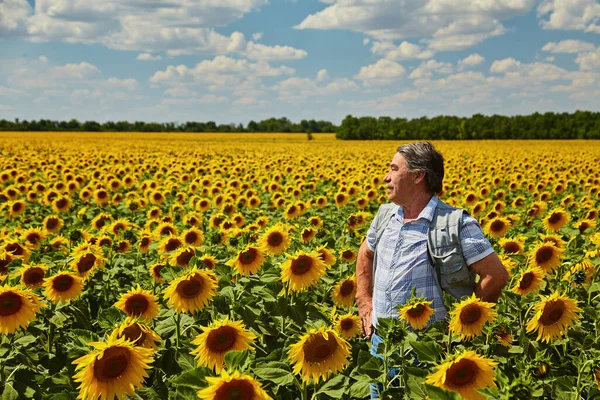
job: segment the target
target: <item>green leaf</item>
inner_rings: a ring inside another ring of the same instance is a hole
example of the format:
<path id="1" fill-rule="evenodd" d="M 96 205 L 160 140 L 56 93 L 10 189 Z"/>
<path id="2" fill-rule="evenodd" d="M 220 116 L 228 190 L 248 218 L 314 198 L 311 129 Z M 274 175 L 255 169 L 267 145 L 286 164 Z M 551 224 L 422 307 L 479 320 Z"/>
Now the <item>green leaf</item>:
<path id="1" fill-rule="evenodd" d="M 420 342 L 418 341 L 411 341 L 410 344 L 413 349 L 417 355 L 417 357 L 420 362 L 433 363 L 437 363 L 438 358 L 441 354 L 443 349 L 437 342 L 429 341 Z"/>
<path id="2" fill-rule="evenodd" d="M 414 376 L 409 376 L 408 380 L 407 385 L 410 391 L 410 398 L 413 399 L 424 399 L 427 397 L 427 393 L 425 391 L 423 386 L 418 378 Z"/>
<path id="3" fill-rule="evenodd" d="M 323 393 L 331 397 L 338 398 L 342 397 L 345 391 L 349 379 L 346 375 L 339 374 L 325 383 L 321 387 L 318 391 L 317 394 Z"/>
<path id="4" fill-rule="evenodd" d="M 18 400 L 19 398 L 19 393 L 13 388 L 11 383 L 6 381 L 4 389 L 0 398 L 0 400 Z"/>
<path id="5" fill-rule="evenodd" d="M 28 335 L 23 337 L 22 337 L 14 341 L 13 345 L 17 345 L 25 347 L 28 345 L 36 342 L 38 338 L 33 336 L 34 335 Z"/>
<path id="6" fill-rule="evenodd" d="M 272 382 L 279 386 L 283 386 L 288 385 L 292 383 L 294 379 L 293 375 L 288 370 L 281 368 L 266 367 L 262 368 L 255 368 L 254 371 L 255 375 L 264 380 Z"/>
<path id="7" fill-rule="evenodd" d="M 521 346 L 511 346 L 508 351 L 509 353 L 514 354 L 521 354 L 525 351 L 524 350 Z"/>
<path id="8" fill-rule="evenodd" d="M 357 371 L 359 373 L 367 376 L 372 379 L 376 379 L 380 377 L 384 373 L 383 362 L 380 358 L 375 357 L 371 357 L 366 363 L 358 366 Z"/>
<path id="9" fill-rule="evenodd" d="M 348 390 L 348 394 L 351 399 L 362 399 L 366 398 L 370 396 L 370 380 L 360 379 L 353 383 Z"/>
<path id="10" fill-rule="evenodd" d="M 60 328 L 64 326 L 64 322 L 68 319 L 67 315 L 59 311 L 55 311 L 55 314 L 48 320 L 58 328 Z"/>
<path id="11" fill-rule="evenodd" d="M 187 371 L 178 376 L 172 381 L 174 385 L 184 386 L 189 387 L 196 389 L 200 389 L 207 386 L 205 378 L 207 373 L 207 368 L 195 368 L 195 369 Z"/>
<path id="12" fill-rule="evenodd" d="M 230 351 L 226 353 L 225 357 L 225 361 L 226 365 L 232 369 L 237 370 L 242 372 L 246 370 L 251 362 L 250 353 L 247 349 L 242 351 Z"/>
<path id="13" fill-rule="evenodd" d="M 457 394 L 428 384 L 424 384 L 425 388 L 430 400 L 461 400 L 461 397 Z"/>

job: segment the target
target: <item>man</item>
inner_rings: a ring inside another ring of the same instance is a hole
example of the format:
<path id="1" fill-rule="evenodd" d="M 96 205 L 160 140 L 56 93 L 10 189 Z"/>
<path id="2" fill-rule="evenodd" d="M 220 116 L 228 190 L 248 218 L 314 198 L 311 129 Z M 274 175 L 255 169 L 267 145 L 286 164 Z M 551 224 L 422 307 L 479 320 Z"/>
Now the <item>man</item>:
<path id="1" fill-rule="evenodd" d="M 373 221 L 367 235 L 359 250 L 356 267 L 357 279 L 357 299 L 363 334 L 372 339 L 372 354 L 376 356 L 377 346 L 384 340 L 376 332 L 378 318 L 398 318 L 396 306 L 405 303 L 411 296 L 411 291 L 415 285 L 417 296 L 422 296 L 433 303 L 434 314 L 431 320 L 440 321 L 445 319 L 447 311 L 444 306 L 441 280 L 430 260 L 427 244 L 430 226 L 437 208 L 452 209 L 437 198 L 436 194 L 441 192 L 444 174 L 443 157 L 430 143 L 418 142 L 399 147 L 390 164 L 390 169 L 384 179 L 387 186 L 388 200 L 399 207 L 384 218 L 389 221 L 381 221 L 381 210 Z M 477 221 L 465 213 L 461 213 L 462 219 L 459 224 L 459 233 L 462 256 L 471 272 L 478 275 L 480 279 L 475 288 L 475 294 L 484 301 L 496 302 L 508 279 L 508 274 L 483 233 Z M 372 388 L 372 398 L 378 397 L 377 390 Z M 373 265 L 375 261 L 376 267 L 373 277 Z"/>

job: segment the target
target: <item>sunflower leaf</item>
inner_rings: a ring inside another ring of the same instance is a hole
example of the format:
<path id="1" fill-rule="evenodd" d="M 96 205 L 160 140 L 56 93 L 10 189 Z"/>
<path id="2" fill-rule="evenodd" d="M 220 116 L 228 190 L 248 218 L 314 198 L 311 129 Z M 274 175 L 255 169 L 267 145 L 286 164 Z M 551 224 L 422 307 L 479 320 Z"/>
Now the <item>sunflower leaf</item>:
<path id="1" fill-rule="evenodd" d="M 254 371 L 255 375 L 264 380 L 270 381 L 279 386 L 283 386 L 288 385 L 292 383 L 294 379 L 293 375 L 286 369 L 274 367 L 265 367 L 255 368 Z M 282 364 L 284 363 L 268 363 L 267 365 L 273 365 Z"/>
<path id="2" fill-rule="evenodd" d="M 346 386 L 347 386 L 349 378 L 345 375 L 339 374 L 322 385 L 320 389 L 314 394 L 321 394 L 321 393 L 334 398 L 340 398 L 344 394 Z"/>
<path id="3" fill-rule="evenodd" d="M 417 355 L 417 359 L 421 362 L 433 363 L 437 363 L 438 358 L 441 354 L 443 349 L 437 342 L 429 341 L 421 341 L 423 342 L 415 341 L 411 341 L 410 344 L 413 349 Z"/>
<path id="4" fill-rule="evenodd" d="M 206 386 L 206 382 L 205 377 L 207 373 L 207 368 L 194 368 L 194 369 L 186 371 L 181 374 L 173 379 L 172 382 L 174 385 L 190 387 L 196 389 L 202 388 Z"/>
<path id="5" fill-rule="evenodd" d="M 348 392 L 349 397 L 353 399 L 364 399 L 370 395 L 370 381 L 366 379 L 359 379 L 351 385 Z"/>
<path id="6" fill-rule="evenodd" d="M 459 395 L 453 392 L 442 389 L 431 385 L 425 384 L 426 391 L 430 400 L 460 400 L 461 398 Z"/>

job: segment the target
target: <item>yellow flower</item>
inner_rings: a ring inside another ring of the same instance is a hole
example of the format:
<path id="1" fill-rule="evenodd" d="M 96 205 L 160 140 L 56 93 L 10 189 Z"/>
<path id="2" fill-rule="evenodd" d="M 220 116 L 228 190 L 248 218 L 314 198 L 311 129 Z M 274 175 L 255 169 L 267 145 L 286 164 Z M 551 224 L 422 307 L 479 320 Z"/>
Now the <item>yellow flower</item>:
<path id="1" fill-rule="evenodd" d="M 332 251 L 326 248 L 326 245 L 322 245 L 316 250 L 319 254 L 319 258 L 329 267 L 334 265 L 336 261 L 336 259 Z"/>
<path id="2" fill-rule="evenodd" d="M 322 327 L 317 330 L 311 328 L 310 332 L 302 336 L 298 342 L 292 345 L 288 353 L 293 365 L 293 370 L 294 374 L 301 374 L 302 380 L 307 382 L 312 380 L 314 383 L 318 383 L 321 379 L 325 380 L 332 373 L 336 373 L 341 371 L 347 366 L 350 353 L 349 344 L 333 330 L 325 327 Z"/>
<path id="3" fill-rule="evenodd" d="M 340 255 L 340 259 L 341 259 L 347 262 L 353 262 L 357 257 L 357 253 L 355 252 L 351 249 L 345 249 L 341 251 Z"/>
<path id="4" fill-rule="evenodd" d="M 555 232 L 559 231 L 562 227 L 568 223 L 570 219 L 570 214 L 561 208 L 555 208 L 549 212 L 547 216 L 543 220 L 543 224 L 548 231 Z"/>
<path id="5" fill-rule="evenodd" d="M 523 237 L 517 238 L 502 238 L 497 242 L 503 249 L 505 254 L 522 254 L 524 249 L 524 243 L 525 241 Z"/>
<path id="6" fill-rule="evenodd" d="M 284 283 L 289 283 L 290 290 L 294 292 L 299 291 L 304 291 L 315 285 L 325 272 L 326 268 L 325 264 L 321 260 L 317 252 L 308 253 L 304 252 L 297 252 L 294 256 L 287 255 L 288 259 L 281 264 L 281 278 Z"/>
<path id="7" fill-rule="evenodd" d="M 191 246 L 187 245 L 188 246 L 183 246 L 177 249 L 170 257 L 169 262 L 171 265 L 175 265 L 184 268 L 188 268 L 190 260 L 195 256 L 195 248 Z"/>
<path id="8" fill-rule="evenodd" d="M 510 223 L 508 219 L 503 217 L 496 217 L 492 219 L 485 225 L 484 232 L 492 237 L 497 238 L 504 236 L 510 227 Z"/>
<path id="9" fill-rule="evenodd" d="M 356 278 L 354 276 L 341 280 L 337 283 L 333 289 L 331 297 L 333 301 L 336 305 L 341 306 L 351 307 L 354 303 L 356 293 L 357 289 L 356 282 Z"/>
<path id="10" fill-rule="evenodd" d="M 579 320 L 580 316 L 576 313 L 583 311 L 577 305 L 577 300 L 561 295 L 556 291 L 549 296 L 540 295 L 541 301 L 535 305 L 536 313 L 527 324 L 527 332 L 538 331 L 537 339 L 548 343 L 564 335 L 569 327 L 573 326 L 575 322 Z"/>
<path id="11" fill-rule="evenodd" d="M 44 285 L 44 295 L 50 300 L 56 304 L 59 300 L 65 302 L 73 300 L 79 296 L 83 290 L 83 279 L 75 274 L 66 272 L 60 272 L 45 280 Z"/>
<path id="12" fill-rule="evenodd" d="M 159 311 L 158 298 L 149 291 L 143 290 L 138 283 L 137 288 L 131 288 L 127 293 L 123 294 L 120 298 L 114 305 L 117 308 L 121 310 L 131 317 L 137 317 L 148 322 L 152 321 L 157 316 Z"/>
<path id="13" fill-rule="evenodd" d="M 111 335 L 118 339 L 123 338 L 131 342 L 136 346 L 139 346 L 155 350 L 158 350 L 156 343 L 160 343 L 161 339 L 155 332 L 143 323 L 132 317 L 127 317 L 127 319 L 113 330 Z"/>
<path id="14" fill-rule="evenodd" d="M 545 272 L 541 268 L 533 266 L 535 267 L 530 267 L 525 271 L 521 275 L 518 281 L 515 285 L 512 290 L 513 292 L 524 296 L 530 293 L 539 289 L 543 283 Z"/>
<path id="15" fill-rule="evenodd" d="M 536 245 L 530 253 L 529 257 L 530 263 L 543 269 L 546 273 L 550 272 L 560 265 L 561 258 L 561 254 L 560 250 L 553 245 L 547 242 Z"/>
<path id="16" fill-rule="evenodd" d="M 198 229 L 194 227 L 193 227 L 181 233 L 181 237 L 186 244 L 193 246 L 201 246 L 204 241 L 204 234 Z"/>
<path id="17" fill-rule="evenodd" d="M 256 400 L 273 400 L 262 388 L 261 384 L 253 378 L 235 370 L 231 375 L 225 370 L 223 370 L 220 377 L 206 377 L 209 386 L 197 392 L 197 396 L 201 399 L 206 400 L 222 400 L 233 399 Z"/>
<path id="18" fill-rule="evenodd" d="M 452 317 L 449 326 L 451 331 L 460 335 L 462 340 L 470 339 L 481 334 L 484 326 L 486 322 L 491 322 L 496 318 L 497 314 L 493 308 L 495 304 L 482 301 L 473 294 L 471 297 L 467 298 L 459 303 L 454 303 L 454 309 L 449 313 Z"/>
<path id="19" fill-rule="evenodd" d="M 431 308 L 432 302 L 421 299 L 414 301 L 410 301 L 399 310 L 400 319 L 401 319 L 408 323 L 414 329 L 421 329 L 425 327 L 434 313 L 434 310 Z"/>
<path id="20" fill-rule="evenodd" d="M 218 373 L 222 371 L 226 353 L 232 351 L 242 351 L 248 349 L 252 349 L 251 345 L 256 337 L 245 329 L 243 322 L 239 321 L 230 321 L 226 319 L 223 321 L 216 321 L 210 326 L 201 328 L 203 332 L 195 337 L 191 343 L 197 346 L 190 354 L 194 355 L 198 363 L 198 367 L 205 366 L 216 371 Z"/>
<path id="21" fill-rule="evenodd" d="M 21 328 L 26 328 L 36 317 L 36 313 L 39 313 L 41 308 L 46 306 L 41 303 L 36 295 L 27 289 L 21 289 L 16 287 L 4 286 L 0 286 L 0 331 L 3 335 L 7 335 L 13 333 Z"/>
<path id="22" fill-rule="evenodd" d="M 258 272 L 265 260 L 263 252 L 259 247 L 251 246 L 239 252 L 236 257 L 226 262 L 227 265 L 235 269 L 238 274 L 245 276 L 249 276 Z"/>
<path id="23" fill-rule="evenodd" d="M 24 265 L 16 271 L 15 275 L 20 276 L 20 283 L 24 286 L 30 289 L 35 289 L 43 286 L 45 274 L 47 270 L 47 267 L 43 265 Z"/>
<path id="24" fill-rule="evenodd" d="M 476 389 L 492 388 L 496 388 L 495 379 L 495 374 L 494 367 L 498 364 L 492 360 L 479 355 L 474 351 L 466 351 L 461 354 L 437 366 L 435 372 L 427 376 L 426 383 L 440 388 L 458 393 L 464 400 L 485 400 L 487 397 L 479 393 Z"/>
<path id="25" fill-rule="evenodd" d="M 123 338 L 109 337 L 106 343 L 102 342 L 92 342 L 88 344 L 96 349 L 74 361 L 76 373 L 73 377 L 75 381 L 79 383 L 79 399 L 88 400 L 95 400 L 99 397 L 104 400 L 122 399 L 126 396 L 134 396 L 134 389 L 143 387 L 144 379 L 149 376 L 146 370 L 150 368 L 149 364 L 153 363 L 153 350 L 137 346 Z"/>
<path id="26" fill-rule="evenodd" d="M 264 248 L 267 253 L 271 255 L 279 255 L 286 251 L 290 245 L 291 239 L 287 229 L 280 225 L 274 225 L 265 231 L 257 243 Z"/>
<path id="27" fill-rule="evenodd" d="M 350 313 L 338 317 L 335 323 L 335 329 L 341 334 L 344 339 L 348 339 L 352 338 L 356 336 L 360 333 L 361 329 L 361 322 L 360 317 Z"/>
<path id="28" fill-rule="evenodd" d="M 167 288 L 163 291 L 164 295 L 167 300 L 167 305 L 172 306 L 176 312 L 189 312 L 194 313 L 203 309 L 216 294 L 216 286 L 217 278 L 212 271 L 201 269 L 194 268 L 182 276 L 172 281 Z"/>

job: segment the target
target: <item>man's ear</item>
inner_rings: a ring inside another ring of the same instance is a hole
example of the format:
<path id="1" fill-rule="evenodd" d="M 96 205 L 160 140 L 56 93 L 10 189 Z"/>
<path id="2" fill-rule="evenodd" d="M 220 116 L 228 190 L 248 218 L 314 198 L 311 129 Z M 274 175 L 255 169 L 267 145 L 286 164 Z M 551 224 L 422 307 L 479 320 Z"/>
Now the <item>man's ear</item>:
<path id="1" fill-rule="evenodd" d="M 417 184 L 421 183 L 425 178 L 426 174 L 425 172 L 421 171 L 420 173 L 419 171 L 415 178 L 414 183 Z"/>

